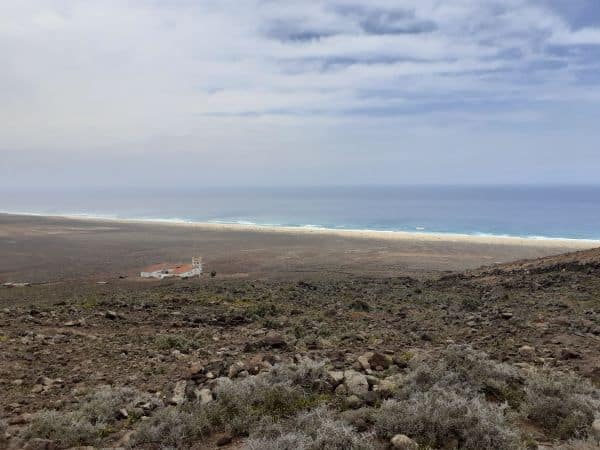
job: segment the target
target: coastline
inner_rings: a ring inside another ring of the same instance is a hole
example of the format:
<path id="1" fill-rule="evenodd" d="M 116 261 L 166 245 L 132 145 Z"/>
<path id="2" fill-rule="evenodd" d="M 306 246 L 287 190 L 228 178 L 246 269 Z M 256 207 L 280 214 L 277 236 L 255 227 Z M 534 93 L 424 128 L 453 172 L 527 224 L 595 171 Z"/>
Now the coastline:
<path id="1" fill-rule="evenodd" d="M 66 219 L 90 223 L 94 222 L 169 226 L 190 228 L 200 230 L 242 232 L 297 235 L 315 235 L 362 239 L 371 239 L 395 241 L 405 241 L 439 243 L 471 243 L 476 244 L 545 247 L 572 249 L 588 249 L 600 246 L 600 239 L 583 239 L 552 237 L 530 237 L 503 235 L 473 234 L 415 231 L 370 230 L 362 229 L 339 229 L 311 226 L 292 226 L 264 225 L 249 223 L 236 223 L 191 221 L 180 219 L 158 219 L 122 218 L 81 214 L 48 214 L 0 211 L 0 215 L 23 217 L 36 217 L 48 219 Z"/>

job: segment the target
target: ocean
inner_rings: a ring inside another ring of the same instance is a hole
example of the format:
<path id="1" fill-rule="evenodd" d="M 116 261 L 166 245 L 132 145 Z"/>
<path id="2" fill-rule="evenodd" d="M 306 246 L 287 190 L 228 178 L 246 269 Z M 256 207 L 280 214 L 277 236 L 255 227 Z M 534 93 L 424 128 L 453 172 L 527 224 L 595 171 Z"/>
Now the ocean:
<path id="1" fill-rule="evenodd" d="M 250 224 L 275 226 L 329 228 L 334 229 L 397 231 L 512 236 L 539 238 L 600 239 L 600 186 L 553 186 L 537 187 L 515 186 L 404 186 L 372 187 L 341 187 L 269 188 L 136 189 L 34 190 L 5 190 L 0 197 L 0 211 L 4 212 L 52 215 L 69 215 L 107 218 Z"/>

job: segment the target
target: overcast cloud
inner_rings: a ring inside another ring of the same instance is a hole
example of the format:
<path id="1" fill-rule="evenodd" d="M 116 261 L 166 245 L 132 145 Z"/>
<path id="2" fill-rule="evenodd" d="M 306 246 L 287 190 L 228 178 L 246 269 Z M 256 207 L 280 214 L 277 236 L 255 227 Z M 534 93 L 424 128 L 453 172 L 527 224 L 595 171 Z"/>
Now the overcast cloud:
<path id="1" fill-rule="evenodd" d="M 387 183 L 595 183 L 600 173 L 600 3 L 596 0 L 343 0 L 311 1 L 307 0 L 31 1 L 0 2 L 0 186 L 314 184 Z"/>

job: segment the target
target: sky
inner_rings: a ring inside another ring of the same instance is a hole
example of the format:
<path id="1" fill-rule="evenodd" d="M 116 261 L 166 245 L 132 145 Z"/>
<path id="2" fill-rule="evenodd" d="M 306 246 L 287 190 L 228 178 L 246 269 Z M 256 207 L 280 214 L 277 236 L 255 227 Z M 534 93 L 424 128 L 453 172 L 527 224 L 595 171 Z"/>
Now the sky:
<path id="1" fill-rule="evenodd" d="M 155 187 L 383 184 L 598 184 L 600 171 L 600 2 L 596 0 L 327 0 L 147 0 L 22 0 L 0 2 L 0 187 L 21 189 L 26 187 L 145 186 Z"/>

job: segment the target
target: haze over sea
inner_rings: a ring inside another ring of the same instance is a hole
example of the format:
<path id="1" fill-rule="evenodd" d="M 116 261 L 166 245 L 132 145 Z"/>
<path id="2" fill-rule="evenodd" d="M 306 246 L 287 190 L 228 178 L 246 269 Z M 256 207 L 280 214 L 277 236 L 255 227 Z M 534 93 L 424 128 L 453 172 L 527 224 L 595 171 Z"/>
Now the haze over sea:
<path id="1" fill-rule="evenodd" d="M 519 186 L 483 187 L 433 186 L 347 187 L 278 188 L 229 188 L 157 190 L 139 189 L 90 189 L 77 191 L 55 190 L 43 191 L 7 191 L 0 200 L 0 210 L 6 212 L 51 215 L 73 215 L 125 219 L 165 220 L 192 222 L 233 223 L 296 227 L 318 227 L 340 229 L 450 233 L 481 235 L 502 235 L 543 238 L 600 239 L 600 186 L 562 187 L 558 186 L 532 187 Z"/>

